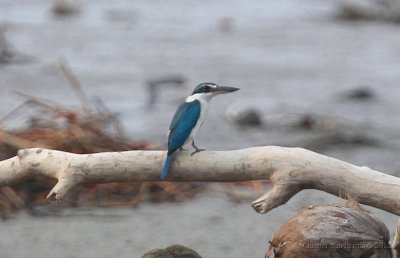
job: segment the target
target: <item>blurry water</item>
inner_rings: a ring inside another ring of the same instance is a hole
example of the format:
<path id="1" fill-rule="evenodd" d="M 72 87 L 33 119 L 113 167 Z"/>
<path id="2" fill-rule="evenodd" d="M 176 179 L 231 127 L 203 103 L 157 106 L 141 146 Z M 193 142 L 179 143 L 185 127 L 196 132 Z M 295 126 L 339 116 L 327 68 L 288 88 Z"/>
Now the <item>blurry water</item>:
<path id="1" fill-rule="evenodd" d="M 111 110 L 119 114 L 131 137 L 165 143 L 165 134 L 177 105 L 199 82 L 210 81 L 242 88 L 239 92 L 215 98 L 209 116 L 199 135 L 198 145 L 210 149 L 229 149 L 268 144 L 287 144 L 289 139 L 298 137 L 296 132 L 275 127 L 269 123 L 308 112 L 335 116 L 392 144 L 388 147 L 331 149 L 325 153 L 353 163 L 367 165 L 388 172 L 399 171 L 398 149 L 400 121 L 398 117 L 400 91 L 398 87 L 400 62 L 400 27 L 395 24 L 368 22 L 346 22 L 333 19 L 335 1 L 304 0 L 300 2 L 293 0 L 252 1 L 250 5 L 241 1 L 156 1 L 99 0 L 77 1 L 81 10 L 79 15 L 68 18 L 56 18 L 48 11 L 52 1 L 2 0 L 0 4 L 0 21 L 4 24 L 9 40 L 17 50 L 34 58 L 30 63 L 0 66 L 0 114 L 4 114 L 22 101 L 11 92 L 15 90 L 73 106 L 79 103 L 64 77 L 55 64 L 59 56 L 66 57 L 90 97 L 100 97 Z M 137 257 L 147 249 L 174 243 L 188 244 L 206 257 L 262 257 L 264 245 L 278 226 L 298 208 L 309 203 L 310 195 L 302 194 L 303 202 L 279 208 L 279 216 L 276 211 L 264 216 L 255 214 L 247 204 L 233 207 L 217 198 L 209 201 L 209 210 L 204 210 L 201 199 L 193 204 L 146 206 L 138 210 L 111 211 L 117 219 L 95 220 L 80 217 L 64 219 L 53 218 L 42 220 L 23 217 L 6 223 L 0 233 L 1 244 L 14 239 L 26 244 L 17 250 L 11 250 L 7 257 L 24 257 L 32 251 L 37 257 L 50 257 L 55 253 L 41 248 L 66 242 L 64 257 L 123 257 Z M 264 129 L 241 130 L 231 125 L 224 116 L 227 107 L 236 102 L 250 103 L 260 110 L 267 125 Z M 186 88 L 180 89 L 165 86 L 160 89 L 158 101 L 152 111 L 146 109 L 148 95 L 145 85 L 146 80 L 169 74 L 178 74 L 188 78 Z M 343 92 L 358 85 L 368 85 L 377 92 L 377 100 L 360 103 L 345 101 L 340 97 Z M 333 200 L 317 193 L 315 198 L 322 203 Z M 103 239 L 113 239 L 113 247 L 102 245 Z M 218 220 L 231 225 L 225 228 L 216 228 Z M 156 228 L 153 223 L 143 224 L 149 218 L 160 223 Z M 378 213 L 386 218 L 393 225 L 394 218 Z M 118 223 L 122 233 L 116 232 L 113 227 Z M 208 237 L 223 234 L 214 242 Z M 195 234 L 193 241 L 182 236 Z M 96 250 L 88 250 L 87 246 L 94 246 Z M 231 235 L 234 228 L 242 229 Z M 21 121 L 10 121 L 15 124 Z"/>

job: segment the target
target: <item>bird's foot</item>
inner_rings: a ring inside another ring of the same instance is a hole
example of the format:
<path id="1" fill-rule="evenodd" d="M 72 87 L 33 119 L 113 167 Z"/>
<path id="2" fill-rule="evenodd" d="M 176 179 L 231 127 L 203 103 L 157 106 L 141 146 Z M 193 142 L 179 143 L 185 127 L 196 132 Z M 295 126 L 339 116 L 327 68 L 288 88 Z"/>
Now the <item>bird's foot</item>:
<path id="1" fill-rule="evenodd" d="M 200 152 L 205 151 L 205 149 L 201 149 L 196 147 L 194 152 L 191 153 L 191 157 L 192 156 L 197 153 Z"/>
<path id="2" fill-rule="evenodd" d="M 201 149 L 196 146 L 194 142 L 194 139 L 192 142 L 192 145 L 195 150 L 195 151 L 191 153 L 191 157 L 192 156 L 197 153 L 203 151 L 205 151 L 205 149 Z"/>

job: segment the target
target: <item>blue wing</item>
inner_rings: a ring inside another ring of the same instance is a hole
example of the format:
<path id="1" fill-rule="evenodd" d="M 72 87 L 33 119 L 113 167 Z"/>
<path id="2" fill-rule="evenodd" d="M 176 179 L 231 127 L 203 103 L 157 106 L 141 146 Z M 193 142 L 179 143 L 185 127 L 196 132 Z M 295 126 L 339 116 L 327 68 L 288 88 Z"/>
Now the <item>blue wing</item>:
<path id="1" fill-rule="evenodd" d="M 186 140 L 189 136 L 192 130 L 195 126 L 197 122 L 201 112 L 201 103 L 197 100 L 188 103 L 186 102 L 182 103 L 178 108 L 172 120 L 170 127 L 170 131 L 168 141 L 168 153 L 170 154 L 182 147 Z"/>

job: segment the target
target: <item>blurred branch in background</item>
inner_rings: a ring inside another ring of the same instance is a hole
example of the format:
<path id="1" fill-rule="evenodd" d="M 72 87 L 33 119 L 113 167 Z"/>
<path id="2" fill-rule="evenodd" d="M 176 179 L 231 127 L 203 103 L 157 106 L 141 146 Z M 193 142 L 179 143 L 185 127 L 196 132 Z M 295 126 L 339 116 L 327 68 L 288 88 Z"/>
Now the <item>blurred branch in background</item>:
<path id="1" fill-rule="evenodd" d="M 161 87 L 164 86 L 171 86 L 177 88 L 181 88 L 185 87 L 186 80 L 187 79 L 180 75 L 167 75 L 169 76 L 158 77 L 160 78 L 155 78 L 147 80 L 146 84 L 146 88 L 148 92 L 148 103 L 147 107 L 148 109 L 152 109 L 155 105 L 156 103 L 159 99 L 159 92 L 161 91 Z"/>
<path id="2" fill-rule="evenodd" d="M 60 57 L 58 61 L 58 64 L 63 73 L 68 80 L 70 85 L 77 97 L 80 101 L 82 106 L 86 112 L 88 112 L 92 111 L 91 103 L 90 103 L 89 99 L 84 92 L 80 82 L 79 81 L 77 77 L 73 72 L 69 66 L 65 58 L 61 57 Z"/>
<path id="3" fill-rule="evenodd" d="M 4 28 L 3 28 L 0 23 L 0 65 L 4 65 L 16 63 L 23 63 L 28 62 L 32 59 L 26 55 L 22 54 L 15 50 L 11 43 L 7 40 L 6 35 Z"/>

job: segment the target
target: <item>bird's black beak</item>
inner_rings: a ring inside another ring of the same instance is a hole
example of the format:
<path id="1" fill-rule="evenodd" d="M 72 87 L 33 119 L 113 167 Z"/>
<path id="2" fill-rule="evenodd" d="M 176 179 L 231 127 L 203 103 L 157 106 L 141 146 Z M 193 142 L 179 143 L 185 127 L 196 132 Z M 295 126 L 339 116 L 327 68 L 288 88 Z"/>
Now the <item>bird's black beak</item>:
<path id="1" fill-rule="evenodd" d="M 218 86 L 215 90 L 216 93 L 222 94 L 229 93 L 239 90 L 239 88 L 232 87 L 226 86 Z"/>

